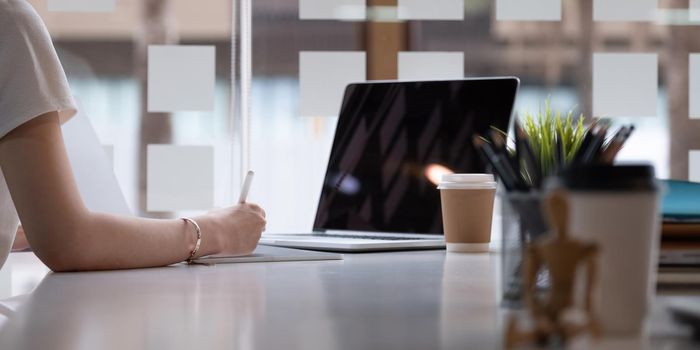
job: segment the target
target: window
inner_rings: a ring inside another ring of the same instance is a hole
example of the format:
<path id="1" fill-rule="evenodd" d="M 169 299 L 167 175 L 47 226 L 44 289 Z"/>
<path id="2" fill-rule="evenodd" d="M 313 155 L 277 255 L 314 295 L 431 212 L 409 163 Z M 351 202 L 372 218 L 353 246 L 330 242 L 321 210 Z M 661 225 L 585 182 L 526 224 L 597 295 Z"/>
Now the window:
<path id="1" fill-rule="evenodd" d="M 113 152 L 115 172 L 132 207 L 143 215 L 164 216 L 228 205 L 236 198 L 241 172 L 249 167 L 258 173 L 250 197 L 267 209 L 269 217 L 268 232 L 308 231 L 311 227 L 334 132 L 343 88 L 348 82 L 381 79 L 418 79 L 510 75 L 521 77 L 522 86 L 515 109 L 535 112 L 549 96 L 555 108 L 567 110 L 575 106 L 587 116 L 610 117 L 614 123 L 633 123 L 638 128 L 620 157 L 624 161 L 648 161 L 654 164 L 660 177 L 686 178 L 697 175 L 697 153 L 700 149 L 699 67 L 700 44 L 695 44 L 697 1 L 690 1 L 690 9 L 673 1 L 455 0 L 257 0 L 192 2 L 185 0 L 104 0 L 98 1 L 32 0 L 49 27 L 75 93 L 106 147 Z M 172 186 L 191 184 L 194 180 L 212 185 L 181 192 L 175 201 L 153 195 L 173 193 L 173 188 L 162 186 L 148 189 L 149 181 L 169 181 Z M 187 169 L 167 179 L 157 179 L 173 167 Z"/>

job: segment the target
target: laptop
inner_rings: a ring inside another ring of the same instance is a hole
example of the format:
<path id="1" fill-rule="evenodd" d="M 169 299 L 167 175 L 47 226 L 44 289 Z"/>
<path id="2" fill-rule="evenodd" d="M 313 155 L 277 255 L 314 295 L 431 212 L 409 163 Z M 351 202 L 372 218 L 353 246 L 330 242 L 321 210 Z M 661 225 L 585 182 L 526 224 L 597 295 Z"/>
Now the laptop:
<path id="1" fill-rule="evenodd" d="M 312 233 L 263 234 L 260 244 L 327 251 L 354 252 L 420 249 L 441 249 L 445 247 L 439 192 L 436 188 L 440 175 L 445 172 L 466 173 L 484 173 L 486 166 L 472 144 L 472 134 L 486 134 L 492 126 L 507 131 L 520 80 L 513 77 L 499 77 L 433 81 L 384 81 L 351 84 L 346 88 L 314 222 Z"/>

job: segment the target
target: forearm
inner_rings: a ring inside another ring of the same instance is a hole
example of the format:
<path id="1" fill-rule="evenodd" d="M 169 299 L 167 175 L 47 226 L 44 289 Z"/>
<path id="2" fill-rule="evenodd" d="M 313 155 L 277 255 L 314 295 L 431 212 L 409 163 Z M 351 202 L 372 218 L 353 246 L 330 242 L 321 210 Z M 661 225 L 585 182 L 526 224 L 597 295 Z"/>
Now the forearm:
<path id="1" fill-rule="evenodd" d="M 28 232 L 28 237 L 36 254 L 54 271 L 71 271 L 121 269 L 162 266 L 180 262 L 187 259 L 194 248 L 197 238 L 194 226 L 180 219 L 174 220 L 156 220 L 132 217 L 125 217 L 99 213 L 87 213 L 81 218 L 76 218 L 76 224 L 69 230 L 56 229 L 52 232 Z M 203 231 L 202 244 L 196 256 L 200 256 L 218 253 L 217 243 L 214 235 L 207 235 L 208 229 L 214 229 L 207 219 L 196 219 Z"/>
<path id="2" fill-rule="evenodd" d="M 162 266 L 183 261 L 188 258 L 197 240 L 195 227 L 182 220 L 154 220 L 110 215 L 90 212 L 84 205 L 73 176 L 63 142 L 57 113 L 53 112 L 34 119 L 15 129 L 0 140 L 0 164 L 29 243 L 37 255 L 54 271 L 67 271 L 117 269 Z M 254 250 L 265 224 L 265 213 L 260 207 L 250 204 L 243 204 L 209 213 L 196 219 L 202 230 L 202 245 L 197 256 L 221 253 L 233 255 L 248 254 Z"/>

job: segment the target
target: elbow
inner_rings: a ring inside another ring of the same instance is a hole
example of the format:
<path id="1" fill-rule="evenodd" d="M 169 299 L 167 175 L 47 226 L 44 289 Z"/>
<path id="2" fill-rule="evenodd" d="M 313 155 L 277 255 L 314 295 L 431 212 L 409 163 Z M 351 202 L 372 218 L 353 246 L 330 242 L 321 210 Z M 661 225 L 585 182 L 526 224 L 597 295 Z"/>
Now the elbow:
<path id="1" fill-rule="evenodd" d="M 61 230 L 58 232 L 54 230 L 51 232 L 47 232 L 43 235 L 40 231 L 36 237 L 42 237 L 41 241 L 36 244 L 32 244 L 33 251 L 42 262 L 51 270 L 55 272 L 73 272 L 85 270 L 85 265 L 81 256 L 78 252 L 78 248 L 77 235 L 75 231 Z"/>
<path id="2" fill-rule="evenodd" d="M 59 261 L 43 260 L 44 264 L 52 271 L 56 273 L 67 272 L 72 272 L 79 271 L 73 267 L 70 263 L 61 262 Z"/>
<path id="3" fill-rule="evenodd" d="M 40 258 L 45 265 L 52 271 L 57 273 L 64 272 L 75 272 L 83 270 L 77 262 L 73 259 L 62 254 L 58 253 L 59 254 L 51 254 L 43 256 L 40 256 Z"/>
<path id="4" fill-rule="evenodd" d="M 74 272 L 83 270 L 79 262 L 73 254 L 61 249 L 56 249 L 59 247 L 54 247 L 53 249 L 46 251 L 35 250 L 35 253 L 44 264 L 53 272 Z"/>

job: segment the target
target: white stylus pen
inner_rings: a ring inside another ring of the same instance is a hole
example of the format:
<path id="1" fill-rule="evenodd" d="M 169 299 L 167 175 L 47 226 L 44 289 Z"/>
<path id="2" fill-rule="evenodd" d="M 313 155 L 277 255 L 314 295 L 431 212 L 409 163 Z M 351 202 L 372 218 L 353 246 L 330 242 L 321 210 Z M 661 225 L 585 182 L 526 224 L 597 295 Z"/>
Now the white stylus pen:
<path id="1" fill-rule="evenodd" d="M 240 194 L 239 203 L 242 204 L 246 202 L 248 194 L 249 193 L 252 182 L 254 176 L 254 172 L 252 171 L 248 171 L 244 180 L 243 185 L 242 185 Z"/>

